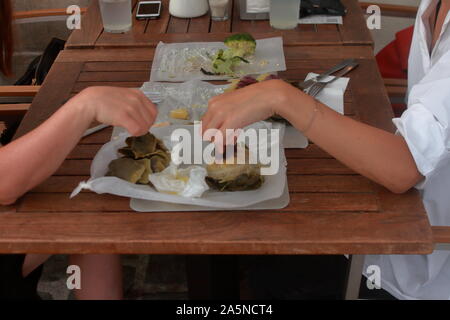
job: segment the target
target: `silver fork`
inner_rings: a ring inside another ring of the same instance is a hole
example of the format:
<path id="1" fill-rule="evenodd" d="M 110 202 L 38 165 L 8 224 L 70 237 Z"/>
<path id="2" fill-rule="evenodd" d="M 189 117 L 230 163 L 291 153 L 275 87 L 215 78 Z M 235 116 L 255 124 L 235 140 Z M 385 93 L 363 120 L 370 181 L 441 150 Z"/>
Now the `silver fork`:
<path id="1" fill-rule="evenodd" d="M 315 97 L 322 91 L 325 87 L 341 78 L 348 73 L 355 69 L 359 64 L 355 62 L 349 65 L 342 70 L 338 73 L 336 75 L 333 79 L 325 82 L 317 82 L 313 85 L 311 86 L 307 92 L 310 96 Z"/>
<path id="2" fill-rule="evenodd" d="M 316 83 L 319 82 L 329 76 L 341 70 L 347 66 L 355 62 L 357 60 L 353 59 L 347 59 L 323 73 L 309 80 L 302 81 L 298 83 L 298 87 L 304 90 L 306 90 Z"/>

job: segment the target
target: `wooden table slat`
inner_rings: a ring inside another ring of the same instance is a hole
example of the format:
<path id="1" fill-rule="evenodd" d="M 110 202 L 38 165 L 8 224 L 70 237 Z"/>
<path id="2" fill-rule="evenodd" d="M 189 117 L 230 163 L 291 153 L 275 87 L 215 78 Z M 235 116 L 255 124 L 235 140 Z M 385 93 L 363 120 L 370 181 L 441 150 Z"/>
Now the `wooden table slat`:
<path id="1" fill-rule="evenodd" d="M 190 22 L 188 28 L 188 33 L 209 33 L 211 24 L 211 18 L 209 14 L 208 14 L 201 17 L 190 19 Z"/>
<path id="2" fill-rule="evenodd" d="M 51 116 L 67 99 L 83 67 L 83 63 L 79 62 L 75 62 L 71 63 L 60 63 L 54 66 L 49 73 L 43 86 L 34 99 L 33 103 L 24 118 L 21 125 L 18 130 L 15 137 L 17 138 L 32 130 Z M 40 105 L 46 105 L 52 107 L 37 107 Z M 65 83 L 63 87 L 61 87 L 61 83 Z M 60 88 L 57 90 L 54 88 Z"/>
<path id="3" fill-rule="evenodd" d="M 359 45 L 363 44 L 373 46 L 373 39 L 369 30 L 367 27 L 366 21 L 359 3 L 353 0 L 341 0 L 344 5 L 347 8 L 348 12 L 347 16 L 344 19 L 344 25 L 339 25 L 339 29 L 342 41 L 344 45 Z"/>
<path id="4" fill-rule="evenodd" d="M 300 254 L 427 254 L 432 250 L 431 239 L 425 239 L 416 235 L 425 233 L 423 221 L 414 216 L 402 213 L 367 214 L 353 213 L 344 213 L 334 214 L 317 212 L 300 214 L 290 214 L 275 212 L 260 212 L 256 214 L 249 212 L 229 213 L 206 212 L 160 213 L 142 214 L 130 213 L 88 212 L 82 213 L 60 212 L 61 219 L 55 219 L 55 214 L 46 212 L 31 212 L 18 215 L 6 214 L 0 215 L 2 235 L 0 239 L 0 252 L 21 253 L 76 253 L 83 254 L 91 252 L 133 254 Z M 397 228 L 388 228 L 394 224 Z M 379 235 L 383 229 L 383 237 Z"/>
<path id="5" fill-rule="evenodd" d="M 357 0 L 345 0 L 344 3 L 349 10 L 343 25 L 299 25 L 295 30 L 276 30 L 272 28 L 267 20 L 241 20 L 239 10 L 239 0 L 233 0 L 232 15 L 228 21 L 220 22 L 211 21 L 209 13 L 202 17 L 190 19 L 182 19 L 170 16 L 168 9 L 170 0 L 163 0 L 162 13 L 160 19 L 145 21 L 134 21 L 133 30 L 120 35 L 103 32 L 99 10 L 95 0 L 84 18 L 86 27 L 79 30 L 72 35 L 67 44 L 67 48 L 120 47 L 155 47 L 160 40 L 166 42 L 181 42 L 192 41 L 197 37 L 191 37 L 186 35 L 194 34 L 198 35 L 203 34 L 201 41 L 222 41 L 230 32 L 271 33 L 278 36 L 282 36 L 287 45 L 362 45 L 373 46 L 373 40 L 367 28 L 363 14 Z M 221 37 L 214 36 L 221 33 L 225 34 Z M 165 34 L 162 38 L 158 36 Z"/>
<path id="6" fill-rule="evenodd" d="M 81 23 L 81 28 L 72 32 L 66 44 L 66 48 L 73 47 L 78 47 L 93 48 L 97 40 L 100 36 L 103 31 L 103 25 L 102 21 L 100 17 L 100 10 L 98 0 L 93 0 L 90 4 L 87 11 L 82 18 Z"/>
<path id="7" fill-rule="evenodd" d="M 171 0 L 162 0 L 161 17 L 158 19 L 152 19 L 148 21 L 148 25 L 146 30 L 145 33 L 158 34 L 162 34 L 166 33 L 169 23 L 170 19 L 169 10 L 169 1 Z"/>
<path id="8" fill-rule="evenodd" d="M 70 193 L 29 193 L 22 198 L 17 209 L 21 212 L 84 212 L 88 211 L 97 212 L 107 211 L 116 212 L 133 212 L 129 205 L 129 198 L 118 197 L 111 195 L 99 195 L 92 193 L 82 193 L 70 200 Z M 282 212 L 326 212 L 333 208 L 332 212 L 375 212 L 379 211 L 375 194 L 365 193 L 292 193 L 290 203 L 287 208 L 280 210 Z"/>

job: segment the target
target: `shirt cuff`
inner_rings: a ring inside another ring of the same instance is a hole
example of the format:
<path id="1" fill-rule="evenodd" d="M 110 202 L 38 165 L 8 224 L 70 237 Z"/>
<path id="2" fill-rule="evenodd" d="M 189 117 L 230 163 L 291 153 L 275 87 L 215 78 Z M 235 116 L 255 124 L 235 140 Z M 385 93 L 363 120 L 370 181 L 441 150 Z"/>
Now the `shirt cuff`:
<path id="1" fill-rule="evenodd" d="M 398 134 L 402 135 L 405 140 L 414 159 L 420 173 L 425 177 L 429 177 L 437 167 L 442 158 L 446 153 L 447 130 L 441 124 L 430 111 L 420 104 L 416 104 L 409 107 L 400 118 L 393 119 L 393 123 L 397 128 Z"/>

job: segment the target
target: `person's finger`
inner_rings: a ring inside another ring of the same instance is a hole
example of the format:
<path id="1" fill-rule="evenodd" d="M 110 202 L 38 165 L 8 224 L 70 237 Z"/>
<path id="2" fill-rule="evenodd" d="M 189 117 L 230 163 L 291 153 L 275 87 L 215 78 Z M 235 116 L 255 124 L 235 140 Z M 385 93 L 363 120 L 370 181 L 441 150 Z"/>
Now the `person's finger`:
<path id="1" fill-rule="evenodd" d="M 150 128 L 150 126 L 144 118 L 141 111 L 136 110 L 136 108 L 132 108 L 128 110 L 127 111 L 123 117 L 126 119 L 130 119 L 134 122 L 137 127 L 138 132 L 142 133 L 141 135 L 145 134 Z"/>
<path id="2" fill-rule="evenodd" d="M 128 118 L 123 118 L 121 122 L 117 125 L 124 128 L 133 136 L 138 136 L 142 135 L 142 129 L 140 125 L 134 119 L 130 117 L 126 117 Z"/>
<path id="3" fill-rule="evenodd" d="M 137 110 L 131 115 L 136 122 L 144 129 L 148 129 L 150 126 L 150 121 L 148 121 L 148 120 L 143 109 L 142 108 L 138 108 L 139 113 Z"/>
<path id="4" fill-rule="evenodd" d="M 142 91 L 138 90 L 137 89 L 138 93 L 137 93 L 142 102 L 144 107 L 151 113 L 152 117 L 156 117 L 158 112 L 156 105 L 149 99 L 148 98 Z"/>
<path id="5" fill-rule="evenodd" d="M 205 132 L 208 125 L 211 120 L 215 115 L 217 108 L 217 100 L 217 96 L 209 100 L 208 105 L 208 107 L 206 113 L 203 115 L 202 120 L 202 127 L 204 130 Z"/>
<path id="6" fill-rule="evenodd" d="M 150 126 L 151 124 L 152 115 L 150 111 L 145 107 L 145 103 L 141 96 L 137 94 L 133 94 L 132 98 L 131 96 L 129 102 L 132 109 L 131 111 L 133 116 L 135 116 L 135 115 L 139 117 L 138 119 L 140 123 L 142 123 L 146 126 Z"/>
<path id="7" fill-rule="evenodd" d="M 213 142 L 215 146 L 215 150 L 216 158 L 219 157 L 219 158 L 222 157 L 226 150 L 225 149 L 225 145 L 224 141 L 225 139 L 223 134 L 220 130 L 216 130 L 215 133 L 213 140 Z"/>
<path id="8" fill-rule="evenodd" d="M 219 129 L 222 125 L 225 120 L 222 115 L 218 115 L 216 114 L 207 124 L 204 128 L 203 134 L 209 130 L 212 130 Z"/>
<path id="9" fill-rule="evenodd" d="M 143 120 L 145 121 L 146 125 L 150 126 L 153 124 L 154 120 L 154 116 L 150 109 L 145 105 L 143 104 L 139 107 L 141 111 L 141 113 L 145 115 Z"/>
<path id="10" fill-rule="evenodd" d="M 210 122 L 213 117 L 213 112 L 212 110 L 208 110 L 202 118 L 201 121 L 201 135 L 203 135 L 207 130 L 207 128 Z"/>
<path id="11" fill-rule="evenodd" d="M 239 129 L 235 129 L 227 122 L 225 122 L 219 129 L 224 138 L 223 143 L 225 145 L 234 145 L 240 132 Z"/>

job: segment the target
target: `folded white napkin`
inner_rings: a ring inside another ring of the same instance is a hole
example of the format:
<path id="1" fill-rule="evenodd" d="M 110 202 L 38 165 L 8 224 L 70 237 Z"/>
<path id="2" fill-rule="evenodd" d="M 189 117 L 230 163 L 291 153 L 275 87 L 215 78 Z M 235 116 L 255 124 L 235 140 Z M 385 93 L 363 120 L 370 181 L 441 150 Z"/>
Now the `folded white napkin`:
<path id="1" fill-rule="evenodd" d="M 341 78 L 326 87 L 316 98 L 321 102 L 328 106 L 339 113 L 344 114 L 344 94 L 348 85 L 350 78 Z M 295 128 L 291 126 L 288 126 L 285 131 L 284 146 L 286 148 L 306 148 L 309 144 L 308 139 L 300 132 Z M 311 72 L 306 78 L 306 81 L 319 75 Z M 331 76 L 321 81 L 333 80 L 333 77 Z"/>
<path id="2" fill-rule="evenodd" d="M 270 0 L 247 0 L 247 12 L 250 13 L 266 13 L 270 11 Z"/>
<path id="3" fill-rule="evenodd" d="M 344 114 L 344 94 L 347 88 L 350 78 L 341 78 L 330 84 L 325 87 L 325 88 L 316 98 L 323 103 L 339 113 Z M 305 78 L 308 80 L 318 76 L 318 74 L 311 73 Z M 322 81 L 330 81 L 335 77 L 331 76 L 321 80 Z"/>

